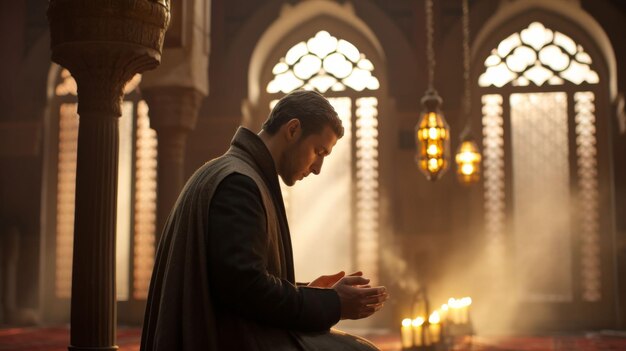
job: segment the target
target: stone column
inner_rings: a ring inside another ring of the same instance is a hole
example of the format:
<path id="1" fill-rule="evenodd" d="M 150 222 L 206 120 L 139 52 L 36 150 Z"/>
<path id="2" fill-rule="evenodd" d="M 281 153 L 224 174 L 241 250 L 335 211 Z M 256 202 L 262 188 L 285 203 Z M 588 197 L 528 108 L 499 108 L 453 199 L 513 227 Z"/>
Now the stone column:
<path id="1" fill-rule="evenodd" d="M 80 117 L 77 158 L 76 193 L 71 309 L 70 350 L 116 350 L 115 236 L 118 153 L 118 119 L 121 114 L 121 103 L 124 85 L 137 73 L 157 67 L 160 61 L 164 34 L 170 17 L 168 0 L 110 0 L 106 1 L 50 0 L 48 11 L 51 35 L 52 59 L 69 70 L 77 82 L 78 90 L 78 113 Z"/>
<path id="2" fill-rule="evenodd" d="M 194 88 L 169 86 L 171 87 L 154 87 L 142 90 L 142 94 L 148 103 L 151 126 L 157 132 L 158 148 L 158 160 L 157 217 L 156 242 L 158 242 L 166 220 L 185 182 L 184 171 L 184 159 L 187 134 L 195 128 L 199 108 L 204 94 Z"/>

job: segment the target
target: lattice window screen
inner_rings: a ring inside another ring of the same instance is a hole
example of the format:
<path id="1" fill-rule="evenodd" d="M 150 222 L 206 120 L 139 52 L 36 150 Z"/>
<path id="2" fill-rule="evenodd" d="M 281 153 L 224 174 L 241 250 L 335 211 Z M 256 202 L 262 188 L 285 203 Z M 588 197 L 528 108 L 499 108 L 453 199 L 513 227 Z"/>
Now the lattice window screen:
<path id="1" fill-rule="evenodd" d="M 487 247 L 488 257 L 493 267 L 499 267 L 504 255 L 505 203 L 505 182 L 504 159 L 504 135 L 502 101 L 502 96 L 497 94 L 482 95 L 483 152 L 484 166 L 484 198 Z"/>
<path id="2" fill-rule="evenodd" d="M 571 274 L 572 270 L 571 251 L 562 249 L 571 247 L 570 206 L 569 158 L 567 96 L 565 92 L 535 93 L 512 94 L 510 99 L 512 179 L 514 216 L 513 221 L 513 237 L 515 245 L 516 271 L 517 280 L 524 298 L 533 301 L 562 302 L 572 301 L 573 295 Z"/>
<path id="3" fill-rule="evenodd" d="M 549 135 L 539 135 L 544 128 L 561 130 L 546 119 L 528 122 L 536 132 L 522 132 L 528 125 L 514 122 L 514 103 L 511 99 L 511 128 L 512 138 L 522 133 L 533 139 L 521 144 L 512 143 L 512 157 L 533 165 L 533 157 L 544 156 L 547 167 L 541 167 L 539 162 L 534 169 L 524 168 L 539 178 L 545 178 L 545 189 L 536 189 L 535 193 L 551 194 L 569 207 L 571 197 L 575 197 L 576 208 L 568 209 L 569 219 L 552 217 L 552 228 L 542 230 L 553 233 L 549 238 L 570 242 L 571 238 L 558 233 L 575 230 L 579 234 L 581 267 L 580 276 L 583 300 L 592 302 L 601 300 L 601 268 L 599 218 L 599 202 L 594 92 L 585 91 L 573 93 L 575 116 L 567 115 L 567 110 L 557 112 L 565 121 L 557 122 L 565 126 L 571 118 L 575 118 L 575 140 L 569 140 L 563 131 Z M 532 22 L 525 28 L 508 36 L 497 45 L 485 59 L 483 72 L 478 79 L 479 86 L 483 87 L 564 85 L 568 82 L 577 85 L 596 85 L 602 80 L 593 67 L 591 57 L 580 44 L 566 34 L 551 29 L 539 22 Z M 483 124 L 485 164 L 485 214 L 488 248 L 489 252 L 502 252 L 505 218 L 505 192 L 504 149 L 502 121 L 502 99 L 500 95 L 483 95 Z M 571 300 L 573 296 L 570 282 L 563 278 L 560 283 L 553 283 L 550 289 L 544 289 L 551 284 L 544 281 L 542 299 L 557 301 Z M 567 182 L 570 178 L 570 156 L 566 153 L 557 156 L 541 153 L 546 150 L 570 150 L 570 143 L 575 143 L 577 180 L 576 193 L 572 193 L 565 199 L 566 190 L 572 191 Z M 518 202 L 531 195 L 529 191 L 513 184 L 514 222 L 522 205 Z M 551 143 L 528 154 L 528 142 L 532 143 L 535 137 Z M 564 278 L 571 265 L 561 265 L 559 276 Z M 524 172 L 513 171 L 514 181 L 524 179 Z M 546 117 L 556 117 L 554 111 L 538 111 L 537 113 Z M 546 97 L 548 93 L 528 94 L 525 98 Z M 562 100 L 568 95 L 571 100 L 572 94 L 565 92 L 555 94 Z M 568 262 L 574 259 L 569 257 L 560 257 L 559 262 Z M 533 110 L 533 101 L 525 101 L 524 105 Z M 511 94 L 513 98 L 522 94 Z"/>
<path id="4" fill-rule="evenodd" d="M 582 296 L 583 300 L 592 302 L 601 300 L 601 266 L 600 247 L 598 189 L 596 136 L 594 94 L 593 92 L 578 92 L 574 94 L 575 103 L 576 141 L 576 148 L 578 172 L 578 222 L 581 228 L 580 234 L 581 250 L 581 260 Z"/>
<path id="5" fill-rule="evenodd" d="M 286 55 L 273 67 L 274 78 L 269 82 L 266 88 L 267 92 L 272 93 L 282 92 L 287 93 L 300 88 L 308 90 L 316 90 L 323 93 L 329 90 L 334 91 L 344 91 L 348 88 L 358 91 L 369 90 L 377 90 L 380 85 L 378 80 L 372 73 L 374 69 L 373 63 L 351 43 L 343 39 L 338 39 L 325 31 L 319 31 L 314 37 L 295 45 L 287 51 Z"/>
<path id="6" fill-rule="evenodd" d="M 356 128 L 356 189 L 356 223 L 357 227 L 356 254 L 357 266 L 373 277 L 378 277 L 378 258 L 379 206 L 378 157 L 378 122 L 377 118 L 378 112 L 378 100 L 373 97 L 356 99 Z"/>
<path id="7" fill-rule="evenodd" d="M 599 82 L 599 76 L 591 67 L 592 59 L 582 46 L 577 44 L 568 35 L 546 28 L 541 22 L 534 22 L 518 33 L 513 33 L 498 44 L 484 62 L 485 70 L 481 75 L 478 82 L 480 86 L 486 87 L 490 86 L 501 87 L 509 83 L 515 86 L 527 86 L 532 83 L 537 86 L 548 85 L 562 85 L 566 80 L 578 85 L 584 82 L 595 84 Z"/>
<path id="8" fill-rule="evenodd" d="M 55 293 L 58 298 L 69 298 L 71 294 L 71 280 L 72 264 L 74 217 L 75 201 L 74 203 L 75 190 L 78 126 L 77 103 L 68 103 L 60 105 L 59 116 L 59 141 L 57 187 L 56 240 L 56 266 Z"/>
<path id="9" fill-rule="evenodd" d="M 143 100 L 138 103 L 137 110 L 136 152 L 135 201 L 134 207 L 135 215 L 134 229 L 133 294 L 135 299 L 146 299 L 148 292 L 154 260 L 155 250 L 157 180 L 157 139 L 156 132 L 150 128 L 147 104 Z"/>

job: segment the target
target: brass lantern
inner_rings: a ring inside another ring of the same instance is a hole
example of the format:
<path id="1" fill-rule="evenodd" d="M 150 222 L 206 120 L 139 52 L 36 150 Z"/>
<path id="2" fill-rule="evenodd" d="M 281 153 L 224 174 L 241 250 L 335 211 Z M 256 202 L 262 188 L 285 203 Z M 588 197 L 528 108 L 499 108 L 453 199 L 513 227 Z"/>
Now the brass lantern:
<path id="1" fill-rule="evenodd" d="M 450 155 L 450 138 L 449 127 L 440 108 L 442 100 L 435 90 L 428 90 L 422 100 L 423 110 L 419 121 L 416 127 L 416 136 L 417 150 L 416 161 L 420 169 L 428 179 L 434 181 L 444 174 L 448 167 Z"/>
<path id="2" fill-rule="evenodd" d="M 455 156 L 457 168 L 457 179 L 461 184 L 468 185 L 476 182 L 480 179 L 481 157 L 480 151 L 471 134 L 471 86 L 469 81 L 470 73 L 469 27 L 469 9 L 468 0 L 462 0 L 463 18 L 463 40 L 464 74 L 464 94 L 463 101 L 464 113 L 467 120 L 464 132 L 461 135 L 461 143 Z"/>
<path id="3" fill-rule="evenodd" d="M 468 185 L 477 182 L 480 178 L 480 173 L 481 155 L 477 145 L 472 138 L 464 138 L 457 151 L 455 158 L 457 169 L 457 177 L 460 183 Z"/>

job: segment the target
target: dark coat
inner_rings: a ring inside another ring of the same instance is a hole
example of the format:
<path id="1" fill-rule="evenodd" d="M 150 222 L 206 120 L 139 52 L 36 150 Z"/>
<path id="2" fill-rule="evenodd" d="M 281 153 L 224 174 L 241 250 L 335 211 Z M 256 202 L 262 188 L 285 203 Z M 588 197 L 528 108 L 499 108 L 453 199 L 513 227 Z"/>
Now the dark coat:
<path id="1" fill-rule="evenodd" d="M 276 171 L 271 155 L 260 138 L 247 129 L 240 128 L 234 137 L 229 152 L 198 169 L 184 187 L 167 221 L 158 248 L 146 309 L 141 345 L 142 351 L 204 350 L 240 350 L 311 349 L 303 344 L 302 332 L 310 332 L 307 337 L 324 333 L 340 319 L 340 302 L 335 290 L 303 287 L 296 286 L 290 235 Z"/>

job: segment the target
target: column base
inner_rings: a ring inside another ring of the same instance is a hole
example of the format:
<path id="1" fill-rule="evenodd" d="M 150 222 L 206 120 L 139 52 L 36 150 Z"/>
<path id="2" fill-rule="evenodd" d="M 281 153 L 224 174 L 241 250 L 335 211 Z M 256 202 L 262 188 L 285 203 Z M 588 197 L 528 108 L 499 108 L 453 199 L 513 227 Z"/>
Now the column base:
<path id="1" fill-rule="evenodd" d="M 118 346 L 102 347 L 86 347 L 68 346 L 68 351 L 116 351 L 120 348 Z"/>

